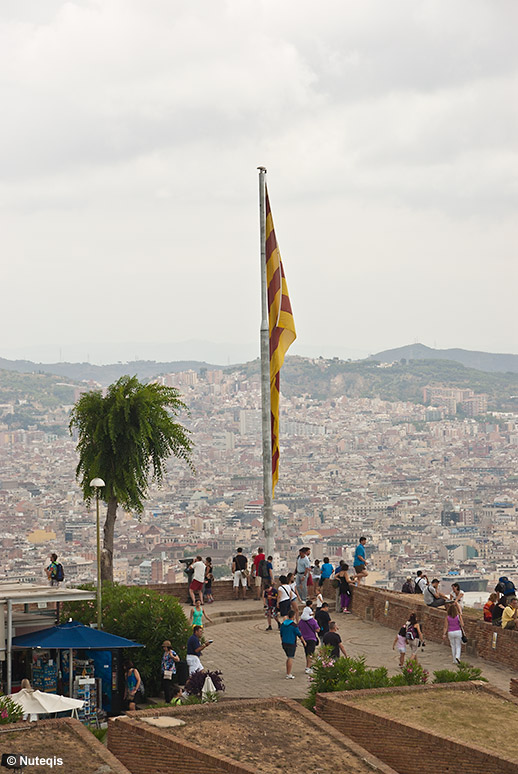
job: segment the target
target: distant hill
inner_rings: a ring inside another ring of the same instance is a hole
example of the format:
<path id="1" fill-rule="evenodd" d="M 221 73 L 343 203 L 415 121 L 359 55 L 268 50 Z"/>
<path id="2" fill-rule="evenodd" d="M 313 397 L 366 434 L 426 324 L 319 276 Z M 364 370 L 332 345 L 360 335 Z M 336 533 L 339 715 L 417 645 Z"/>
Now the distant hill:
<path id="1" fill-rule="evenodd" d="M 399 361 L 403 359 L 410 360 L 446 360 L 458 362 L 467 367 L 488 372 L 518 373 L 518 355 L 510 354 L 499 354 L 459 349 L 434 349 L 418 343 L 383 351 L 369 357 L 368 359 L 383 362 Z"/>
<path id="2" fill-rule="evenodd" d="M 202 362 L 192 361 L 160 362 L 141 360 L 125 363 L 119 363 L 100 366 L 88 363 L 73 363 L 63 362 L 46 364 L 23 360 L 8 360 L 0 357 L 0 369 L 22 373 L 52 374 L 76 381 L 95 381 L 105 387 L 125 375 L 136 376 L 143 381 L 153 378 L 161 374 L 192 370 L 198 371 L 202 368 L 217 369 L 222 367 Z"/>

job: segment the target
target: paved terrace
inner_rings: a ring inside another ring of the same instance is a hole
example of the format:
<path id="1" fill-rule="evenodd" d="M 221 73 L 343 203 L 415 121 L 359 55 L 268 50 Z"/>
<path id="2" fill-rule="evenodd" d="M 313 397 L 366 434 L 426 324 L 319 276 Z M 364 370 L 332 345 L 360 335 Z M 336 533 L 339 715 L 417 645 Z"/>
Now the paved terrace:
<path id="1" fill-rule="evenodd" d="M 281 646 L 277 626 L 274 621 L 272 631 L 266 631 L 267 624 L 261 602 L 247 599 L 243 601 L 226 600 L 203 606 L 209 616 L 214 619 L 214 623 L 206 625 L 206 636 L 214 640 L 213 644 L 203 652 L 202 661 L 205 668 L 222 670 L 227 697 L 255 697 L 286 696 L 292 698 L 304 698 L 308 684 L 308 678 L 304 671 L 305 663 L 303 648 L 298 646 L 293 670 L 296 680 L 285 680 L 285 658 Z M 365 654 L 368 667 L 387 666 L 390 675 L 397 674 L 399 654 L 391 649 L 396 632 L 377 623 L 364 621 L 353 614 L 332 613 L 330 601 L 330 616 L 338 623 L 339 631 L 348 654 L 355 657 Z M 507 667 L 492 663 L 486 660 L 465 655 L 463 659 L 482 670 L 482 674 L 493 685 L 508 692 L 511 677 L 516 677 L 516 672 Z M 439 669 L 452 668 L 450 646 L 427 641 L 426 647 L 419 650 L 419 660 L 430 673 Z M 189 616 L 190 606 L 184 605 L 185 613 Z"/>

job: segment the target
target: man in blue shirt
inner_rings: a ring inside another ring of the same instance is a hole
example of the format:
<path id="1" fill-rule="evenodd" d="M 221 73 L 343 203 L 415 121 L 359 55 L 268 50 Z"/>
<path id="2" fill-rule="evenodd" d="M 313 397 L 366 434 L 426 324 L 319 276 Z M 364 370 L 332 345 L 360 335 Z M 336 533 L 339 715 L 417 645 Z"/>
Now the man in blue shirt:
<path id="1" fill-rule="evenodd" d="M 301 639 L 302 643 L 305 647 L 306 643 L 298 627 L 294 621 L 295 612 L 292 608 L 288 613 L 288 617 L 281 623 L 280 632 L 282 646 L 287 658 L 286 663 L 286 679 L 294 679 L 292 672 L 293 659 L 295 655 L 297 641 L 297 637 Z"/>
<path id="2" fill-rule="evenodd" d="M 362 536 L 355 551 L 354 558 L 354 571 L 359 585 L 361 584 L 362 580 L 367 577 L 368 573 L 365 566 L 367 565 L 365 548 L 366 538 Z"/>
<path id="3" fill-rule="evenodd" d="M 323 562 L 321 566 L 321 575 L 319 581 L 319 587 L 323 586 L 324 580 L 328 579 L 332 576 L 333 572 L 333 567 L 329 560 L 329 557 L 324 557 Z"/>

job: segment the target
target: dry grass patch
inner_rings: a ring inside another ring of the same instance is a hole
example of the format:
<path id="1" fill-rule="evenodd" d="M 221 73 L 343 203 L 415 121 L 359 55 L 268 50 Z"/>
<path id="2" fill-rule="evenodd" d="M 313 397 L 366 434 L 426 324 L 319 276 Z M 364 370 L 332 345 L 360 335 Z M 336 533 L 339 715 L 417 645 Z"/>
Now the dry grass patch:
<path id="1" fill-rule="evenodd" d="M 518 753 L 518 737 L 514 734 L 505 734 L 505 745 L 502 748 L 502 736 L 490 731 L 495 719 L 505 717 L 505 728 L 518 728 L 518 705 L 493 696 L 477 689 L 457 690 L 439 689 L 435 691 L 412 692 L 408 694 L 390 693 L 369 697 L 358 697 L 358 705 L 388 715 L 395 720 L 441 735 L 447 736 L 464 743 L 473 744 L 498 754 L 504 753 L 507 757 L 515 757 Z"/>

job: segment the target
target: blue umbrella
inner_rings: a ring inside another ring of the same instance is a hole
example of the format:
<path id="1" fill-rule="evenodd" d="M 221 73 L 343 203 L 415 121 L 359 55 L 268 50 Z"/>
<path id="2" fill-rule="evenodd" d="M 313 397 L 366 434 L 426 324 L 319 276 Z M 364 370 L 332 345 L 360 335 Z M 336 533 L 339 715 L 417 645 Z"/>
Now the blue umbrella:
<path id="1" fill-rule="evenodd" d="M 24 648 L 84 649 L 92 649 L 107 650 L 123 648 L 144 647 L 145 646 L 128 639 L 89 627 L 77 621 L 69 621 L 69 622 L 19 636 L 13 638 L 12 643 L 13 647 Z"/>

